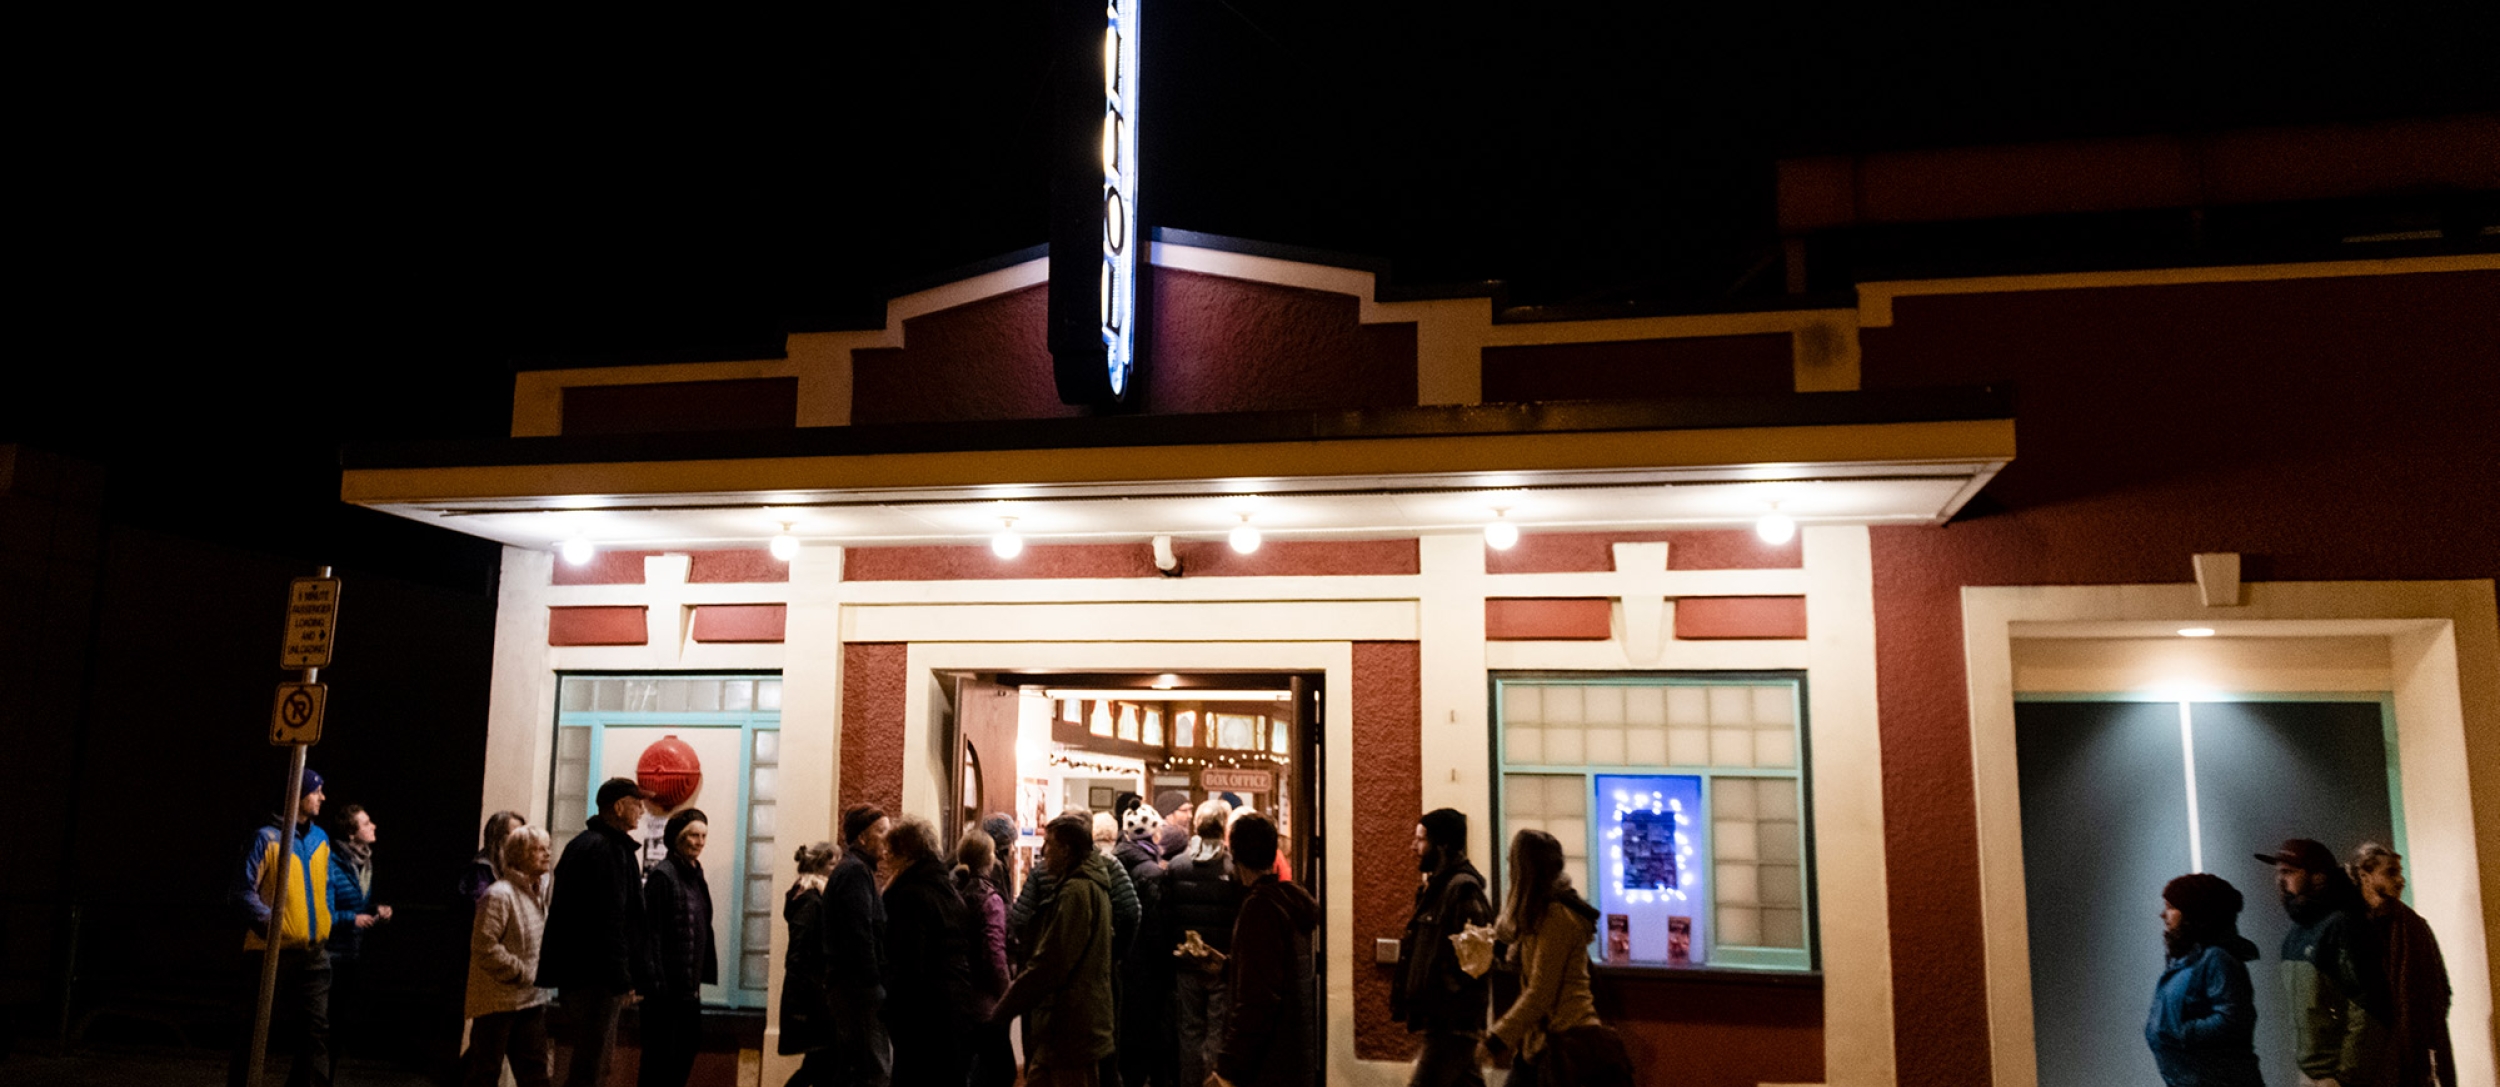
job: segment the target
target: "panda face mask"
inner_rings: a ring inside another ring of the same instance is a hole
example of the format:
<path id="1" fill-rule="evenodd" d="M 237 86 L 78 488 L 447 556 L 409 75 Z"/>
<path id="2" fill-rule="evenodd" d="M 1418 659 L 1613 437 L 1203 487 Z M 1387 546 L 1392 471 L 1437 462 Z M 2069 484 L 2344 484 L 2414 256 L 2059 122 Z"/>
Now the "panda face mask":
<path id="1" fill-rule="evenodd" d="M 1122 820 L 1122 834 L 1132 840 L 1153 841 L 1158 838 L 1165 823 L 1159 812 L 1149 805 L 1141 804 L 1125 813 Z"/>

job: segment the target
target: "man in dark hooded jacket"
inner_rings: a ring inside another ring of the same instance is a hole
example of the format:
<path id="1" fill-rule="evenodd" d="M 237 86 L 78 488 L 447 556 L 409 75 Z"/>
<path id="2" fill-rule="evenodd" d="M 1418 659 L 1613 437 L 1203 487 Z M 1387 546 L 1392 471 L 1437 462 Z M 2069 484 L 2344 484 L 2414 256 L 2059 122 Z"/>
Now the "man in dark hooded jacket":
<path id="1" fill-rule="evenodd" d="M 1107 866 L 1095 861 L 1089 821 L 1080 816 L 1061 815 L 1045 827 L 1041 870 L 1056 876 L 1058 889 L 1033 935 L 1029 959 L 997 1003 L 994 1021 L 1026 1016 L 1028 1029 L 1026 1084 L 1030 1087 L 1097 1087 L 1101 1064 L 1114 1053 L 1114 1012 L 1112 986 L 1114 932 Z"/>
<path id="2" fill-rule="evenodd" d="M 2281 946 L 2281 966 L 2295 1042 L 2294 1059 L 2302 1075 L 2313 1081 L 2332 1081 L 2342 1087 L 2377 1087 L 2388 1059 L 2379 969 L 2366 934 L 2368 924 L 2359 892 L 2323 843 L 2308 839 L 2290 839 L 2273 854 L 2256 854 L 2257 859 L 2274 865 L 2283 904 L 2293 923 Z"/>
<path id="3" fill-rule="evenodd" d="M 832 1061 L 842 1083 L 886 1087 L 894 1070 L 892 1046 L 884 1016 L 889 971 L 886 956 L 888 918 L 875 875 L 884 858 L 892 821 L 876 805 L 861 803 L 848 806 L 841 815 L 842 854 L 824 888 L 822 922 L 826 934 Z"/>
<path id="4" fill-rule="evenodd" d="M 1217 1077 L 1233 1087 L 1307 1087 L 1315 1081 L 1317 1031 L 1312 1008 L 1314 969 L 1311 938 L 1319 919 L 1318 902 L 1304 889 L 1277 877 L 1278 834 L 1274 822 L 1254 811 L 1237 818 L 1230 831 L 1230 847 L 1238 873 L 1253 881 L 1239 911 L 1228 963 L 1232 1013 L 1217 1060 Z"/>
<path id="5" fill-rule="evenodd" d="M 1470 925 L 1490 925 L 1492 916 L 1482 877 L 1465 856 L 1468 825 L 1465 814 L 1446 808 L 1423 814 L 1416 827 L 1415 850 L 1422 877 L 1415 898 L 1414 911 L 1401 941 L 1400 976 L 1392 992 L 1392 1015 L 1424 1040 L 1409 1081 L 1411 1087 L 1452 1087 L 1484 1084 L 1474 1055 L 1485 1025 L 1489 999 L 1484 981 L 1461 970 L 1451 939 Z"/>
<path id="6" fill-rule="evenodd" d="M 602 1087 L 612 1064 L 619 1018 L 636 996 L 656 991 L 657 945 L 647 919 L 640 845 L 629 833 L 639 825 L 652 794 L 627 777 L 605 781 L 596 794 L 599 815 L 567 844 L 554 872 L 536 984 L 556 990 L 571 1022 L 568 1087 Z"/>
<path id="7" fill-rule="evenodd" d="M 1118 1061 L 1122 1087 L 1170 1087 L 1178 1076 L 1172 1023 L 1173 958 L 1166 949 L 1140 945 L 1119 959 L 1119 980 L 1115 995 L 1119 1014 Z M 1112 855 L 1132 880 L 1140 905 L 1139 932 L 1149 934 L 1161 933 L 1164 925 L 1162 897 L 1166 874 L 1160 839 L 1165 825 L 1158 809 L 1146 805 L 1137 794 L 1123 792 L 1115 801 L 1115 816 L 1119 822 L 1119 836 Z"/>

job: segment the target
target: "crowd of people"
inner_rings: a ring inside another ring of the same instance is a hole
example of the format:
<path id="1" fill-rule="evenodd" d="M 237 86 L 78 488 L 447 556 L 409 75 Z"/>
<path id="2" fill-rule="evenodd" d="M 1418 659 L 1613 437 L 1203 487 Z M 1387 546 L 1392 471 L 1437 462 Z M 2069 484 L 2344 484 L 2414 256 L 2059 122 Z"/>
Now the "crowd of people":
<path id="1" fill-rule="evenodd" d="M 2272 865 L 2281 902 L 2292 924 L 2278 952 L 2296 1065 L 2306 1087 L 2456 1087 L 2446 1021 L 2452 993 L 2437 942 L 2425 921 L 2400 899 L 2405 886 L 2401 856 L 2376 843 L 2363 843 L 2343 865 L 2321 841 L 2294 838 L 2255 859 Z M 2174 878 L 2162 891 L 2166 958 L 2144 1034 L 2167 1087 L 2256 1087 L 2263 1082 L 2254 1043 L 2257 1018 L 2248 963 L 2260 958 L 2259 949 L 2236 931 L 2244 896 L 2226 880 L 2207 872 Z"/>
<path id="2" fill-rule="evenodd" d="M 1319 1081 L 1321 1037 L 1312 945 L 1320 904 L 1290 877 L 1275 821 L 1217 798 L 1196 805 L 1175 790 L 1154 802 L 1121 793 L 1113 812 L 1065 811 L 1042 828 L 1038 861 L 1019 883 L 1011 869 L 1019 828 L 1003 813 L 966 827 L 951 852 L 929 822 L 855 804 L 840 815 L 840 841 L 802 845 L 782 913 L 788 928 L 778 1048 L 802 1061 L 787 1086 L 1102 1087 L 1306 1087 Z M 684 807 L 664 822 L 664 858 L 646 867 L 636 833 L 652 794 L 619 777 L 597 790 L 597 816 L 554 858 L 549 835 L 516 812 L 494 813 L 459 891 L 475 904 L 465 998 L 469 1027 L 464 1083 L 545 1087 L 553 1078 L 551 1004 L 563 1004 L 570 1087 L 602 1087 L 610 1077 L 623 1011 L 639 1005 L 641 1087 L 685 1087 L 701 1044 L 701 989 L 720 977 L 712 896 L 701 860 L 710 834 L 705 813 Z M 1467 852 L 1468 816 L 1444 808 L 1420 815 L 1413 833 L 1418 882 L 1400 950 L 1391 1014 L 1420 1039 L 1412 1087 L 1481 1086 L 1486 1065 L 1508 1060 L 1511 1087 L 1629 1084 L 1622 1044 L 1596 1017 L 1587 955 L 1599 913 L 1570 885 L 1560 841 L 1523 829 L 1509 845 L 1506 903 L 1497 913 Z M 2317 840 L 2294 839 L 2263 855 L 2292 926 L 2278 951 L 2295 1060 L 2305 1087 L 2455 1087 L 2446 1019 L 2452 993 L 2435 935 L 2405 902 L 2402 856 L 2365 842 L 2342 864 Z M 274 815 L 247 847 L 229 896 L 248 929 L 244 973 L 255 1001 L 265 956 L 274 951 L 292 1087 L 326 1087 L 335 1080 L 364 936 L 394 913 L 373 897 L 373 815 L 351 804 L 323 819 L 327 783 L 307 769 L 294 827 Z M 2165 953 L 2144 1038 L 2168 1087 L 2253 1087 L 2263 1082 L 2255 1049 L 2254 945 L 2237 932 L 2244 896 L 2221 876 L 2194 872 L 2162 888 Z M 1515 971 L 1521 995 L 1496 1017 L 1486 983 L 1493 970 Z M 249 1046 L 239 1044 L 230 1079 L 242 1084 Z"/>

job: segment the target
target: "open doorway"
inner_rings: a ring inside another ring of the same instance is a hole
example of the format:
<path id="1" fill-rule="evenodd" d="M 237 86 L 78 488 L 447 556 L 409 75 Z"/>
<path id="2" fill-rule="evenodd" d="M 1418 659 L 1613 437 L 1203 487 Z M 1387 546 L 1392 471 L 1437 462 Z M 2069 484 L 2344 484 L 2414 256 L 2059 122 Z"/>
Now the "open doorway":
<path id="1" fill-rule="evenodd" d="M 1010 814 L 1018 830 L 1011 863 L 1018 885 L 1037 859 L 1042 824 L 1064 810 L 1111 813 L 1120 794 L 1132 793 L 1161 810 L 1176 796 L 1193 811 L 1209 799 L 1224 798 L 1237 813 L 1254 809 L 1278 821 L 1284 874 L 1318 895 L 1323 874 L 1318 746 L 1322 677 L 1316 673 L 1142 672 L 961 672 L 941 677 L 952 690 L 952 779 L 943 795 L 953 798 L 947 834 L 954 835 L 992 813 Z"/>

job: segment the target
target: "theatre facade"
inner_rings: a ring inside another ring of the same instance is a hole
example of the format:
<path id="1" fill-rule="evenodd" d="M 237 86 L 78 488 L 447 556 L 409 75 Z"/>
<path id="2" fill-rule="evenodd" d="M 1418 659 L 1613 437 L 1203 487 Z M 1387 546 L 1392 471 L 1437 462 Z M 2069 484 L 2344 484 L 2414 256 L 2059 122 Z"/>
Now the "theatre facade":
<path id="1" fill-rule="evenodd" d="M 2500 831 L 2500 635 L 2493 599 L 2498 260 L 2475 256 L 1863 283 L 1837 302 L 1749 312 L 1567 319 L 1503 309 L 1488 290 L 1407 290 L 1355 261 L 1176 230 L 1153 238 L 1134 410 L 1092 413 L 1059 403 L 1044 333 L 1047 259 L 1021 253 L 889 302 L 883 328 L 792 334 L 784 358 L 522 371 L 509 442 L 351 450 L 345 500 L 504 544 L 483 802 L 572 834 L 599 780 L 625 774 L 710 815 L 723 1007 L 770 1008 L 779 991 L 790 854 L 859 800 L 956 829 L 990 811 L 1016 816 L 1021 869 L 1050 813 L 1174 790 L 1269 811 L 1287 829 L 1290 875 L 1319 894 L 1328 1082 L 1400 1084 L 1411 1040 L 1388 1013 L 1396 941 L 1411 905 L 1415 816 L 1443 805 L 1469 812 L 1475 859 L 1491 876 L 1513 831 L 1553 832 L 1603 920 L 1591 950 L 1601 1011 L 1658 1074 L 1694 1084 L 2044 1084 L 2140 1044 L 2141 1010 L 2159 965 L 2157 891 L 2170 875 L 2210 868 L 2248 893 L 2247 933 L 2280 932 L 2260 851 L 2291 835 L 2395 844 L 2455 977 L 2457 1055 L 2470 1083 L 2492 1076 L 2487 843 Z M 767 1017 L 762 1081 L 786 1078 Z"/>

